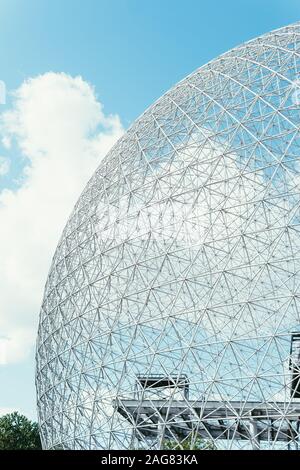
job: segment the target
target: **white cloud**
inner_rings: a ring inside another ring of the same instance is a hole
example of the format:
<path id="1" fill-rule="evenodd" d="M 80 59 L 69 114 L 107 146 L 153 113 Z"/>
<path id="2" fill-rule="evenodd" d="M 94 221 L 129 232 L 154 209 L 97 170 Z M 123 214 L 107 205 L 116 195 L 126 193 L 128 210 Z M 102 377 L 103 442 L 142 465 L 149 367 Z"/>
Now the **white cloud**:
<path id="1" fill-rule="evenodd" d="M 1 115 L 2 142 L 16 141 L 26 161 L 22 185 L 16 190 L 3 190 L 0 194 L 0 336 L 2 340 L 2 363 L 21 361 L 29 352 L 35 342 L 38 315 L 51 258 L 60 235 L 70 212 L 86 182 L 109 149 L 122 134 L 123 129 L 118 116 L 104 114 L 101 103 L 97 99 L 91 86 L 80 77 L 73 78 L 65 74 L 48 73 L 26 81 L 15 93 L 13 108 Z"/>
<path id="2" fill-rule="evenodd" d="M 9 137 L 8 136 L 4 136 L 2 139 L 2 144 L 6 149 L 10 149 L 11 147 L 11 141 Z"/>
<path id="3" fill-rule="evenodd" d="M 10 166 L 10 162 L 7 158 L 3 157 L 0 156 L 0 176 L 4 176 L 5 175 L 9 172 Z"/>

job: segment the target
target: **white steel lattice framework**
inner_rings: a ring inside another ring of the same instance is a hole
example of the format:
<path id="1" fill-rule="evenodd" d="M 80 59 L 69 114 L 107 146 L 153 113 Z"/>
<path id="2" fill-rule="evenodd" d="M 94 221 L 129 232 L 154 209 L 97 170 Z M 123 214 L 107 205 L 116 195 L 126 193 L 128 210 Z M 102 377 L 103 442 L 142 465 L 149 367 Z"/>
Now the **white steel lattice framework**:
<path id="1" fill-rule="evenodd" d="M 198 439 L 203 446 L 227 449 L 247 448 L 298 448 L 300 402 L 297 384 L 300 320 L 300 161 L 300 89 L 298 79 L 300 68 L 300 24 L 294 24 L 258 38 L 228 52 L 199 69 L 175 86 L 144 113 L 110 151 L 86 186 L 70 217 L 56 251 L 46 286 L 38 333 L 36 381 L 40 424 L 44 448 L 160 448 Z"/>

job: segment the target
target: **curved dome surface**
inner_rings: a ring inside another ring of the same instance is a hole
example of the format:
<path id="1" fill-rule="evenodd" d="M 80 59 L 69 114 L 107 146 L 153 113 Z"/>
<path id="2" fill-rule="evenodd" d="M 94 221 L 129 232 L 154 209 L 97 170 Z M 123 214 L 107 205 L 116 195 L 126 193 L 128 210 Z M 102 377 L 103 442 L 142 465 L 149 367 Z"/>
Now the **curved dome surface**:
<path id="1" fill-rule="evenodd" d="M 297 379 L 298 333 L 299 329 L 300 179 L 300 101 L 298 75 L 300 68 L 300 26 L 296 23 L 239 46 L 202 67 L 179 83 L 156 102 L 136 121 L 103 160 L 81 195 L 68 221 L 54 256 L 44 294 L 38 335 L 36 380 L 39 418 L 44 448 L 107 449 L 176 447 L 191 439 L 202 447 L 226 449 L 272 448 L 297 448 L 299 427 L 296 416 L 300 415 Z"/>

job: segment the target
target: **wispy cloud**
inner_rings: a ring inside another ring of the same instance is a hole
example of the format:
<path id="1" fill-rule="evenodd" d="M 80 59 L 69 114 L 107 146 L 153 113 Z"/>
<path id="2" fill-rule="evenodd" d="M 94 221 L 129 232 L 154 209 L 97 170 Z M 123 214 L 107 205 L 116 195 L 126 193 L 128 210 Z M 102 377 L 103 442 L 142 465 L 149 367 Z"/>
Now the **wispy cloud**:
<path id="1" fill-rule="evenodd" d="M 0 156 L 0 176 L 4 176 L 5 175 L 9 172 L 10 166 L 10 162 L 7 158 L 3 157 Z"/>

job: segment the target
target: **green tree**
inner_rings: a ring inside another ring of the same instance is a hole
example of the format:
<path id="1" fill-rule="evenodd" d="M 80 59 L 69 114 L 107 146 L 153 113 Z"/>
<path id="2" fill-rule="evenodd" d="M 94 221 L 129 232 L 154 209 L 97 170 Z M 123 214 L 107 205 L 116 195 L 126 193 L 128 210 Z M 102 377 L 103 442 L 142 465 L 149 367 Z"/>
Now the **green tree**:
<path id="1" fill-rule="evenodd" d="M 0 450 L 9 450 L 32 449 L 36 450 L 42 448 L 37 423 L 31 421 L 27 418 L 17 412 L 14 412 L 0 417 Z"/>
<path id="2" fill-rule="evenodd" d="M 175 441 L 171 440 L 165 440 L 163 444 L 163 449 L 166 450 L 216 450 L 214 443 L 210 440 L 206 439 L 190 434 L 188 438 L 180 442 Z"/>

